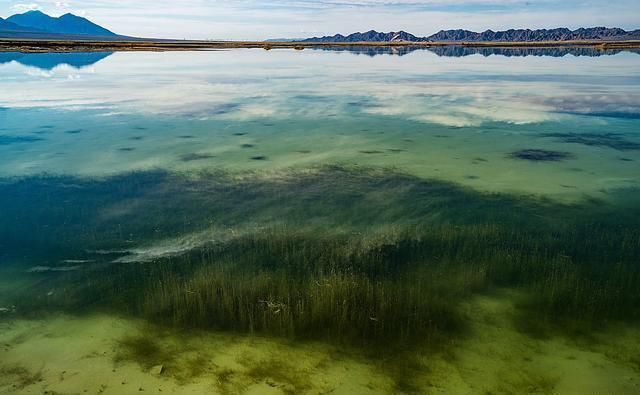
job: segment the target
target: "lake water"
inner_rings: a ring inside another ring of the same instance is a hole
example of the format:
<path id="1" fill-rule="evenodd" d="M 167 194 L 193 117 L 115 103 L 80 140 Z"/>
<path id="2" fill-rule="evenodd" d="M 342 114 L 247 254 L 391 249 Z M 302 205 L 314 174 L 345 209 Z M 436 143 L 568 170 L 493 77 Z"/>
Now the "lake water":
<path id="1" fill-rule="evenodd" d="M 604 52 L 593 49 L 353 48 L 302 51 L 246 49 L 195 52 L 48 54 L 0 53 L 0 393 L 230 393 L 638 393 L 640 389 L 640 114 L 640 53 L 629 51 Z"/>

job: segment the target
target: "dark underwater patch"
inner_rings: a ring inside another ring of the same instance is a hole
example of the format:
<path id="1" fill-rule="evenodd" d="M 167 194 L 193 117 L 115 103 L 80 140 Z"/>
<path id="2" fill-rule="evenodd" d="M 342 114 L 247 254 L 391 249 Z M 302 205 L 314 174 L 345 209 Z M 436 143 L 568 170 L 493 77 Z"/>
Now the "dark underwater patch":
<path id="1" fill-rule="evenodd" d="M 349 107 L 361 108 L 362 107 L 369 107 L 370 105 L 370 100 L 366 99 L 362 99 L 364 100 L 354 101 L 350 101 L 345 104 Z"/>
<path id="2" fill-rule="evenodd" d="M 538 162 L 545 162 L 543 161 L 552 162 L 563 161 L 574 157 L 574 155 L 568 152 L 559 151 L 555 151 L 540 149 L 525 149 L 512 152 L 507 156 L 513 159 L 517 159 Z"/>
<path id="3" fill-rule="evenodd" d="M 207 113 L 211 115 L 222 115 L 230 113 L 239 110 L 241 107 L 241 105 L 236 103 L 228 103 L 222 105 L 216 106 L 208 110 Z"/>
<path id="4" fill-rule="evenodd" d="M 292 97 L 292 99 L 317 102 L 332 102 L 336 99 L 335 98 L 331 96 L 314 95 L 308 94 L 300 94 Z"/>
<path id="5" fill-rule="evenodd" d="M 31 143 L 44 140 L 42 138 L 34 136 L 16 136 L 0 135 L 0 146 L 3 145 L 9 145 L 19 143 Z"/>
<path id="6" fill-rule="evenodd" d="M 630 119 L 635 120 L 640 119 L 640 113 L 636 112 L 624 112 L 608 111 L 603 112 L 591 112 L 587 113 L 581 112 L 567 112 L 568 114 L 584 116 L 597 117 L 611 118 L 626 119 Z"/>
<path id="7" fill-rule="evenodd" d="M 119 148 L 118 151 L 125 152 L 130 152 L 135 151 L 135 148 L 131 147 L 121 147 L 123 148 Z"/>
<path id="8" fill-rule="evenodd" d="M 82 132 L 84 130 L 80 129 L 74 129 L 72 130 L 68 130 L 64 132 L 67 134 L 78 134 Z"/>
<path id="9" fill-rule="evenodd" d="M 253 144 L 245 143 L 247 144 L 241 144 L 241 148 L 245 148 L 245 149 L 249 148 L 253 148 L 256 146 Z"/>
<path id="10" fill-rule="evenodd" d="M 621 151 L 632 150 L 640 150 L 640 143 L 635 142 L 624 138 L 622 134 L 616 133 L 546 133 L 541 136 L 546 137 L 555 138 L 559 141 L 565 143 L 572 143 L 590 146 L 595 146 L 606 147 Z"/>
<path id="11" fill-rule="evenodd" d="M 267 156 L 260 155 L 258 156 L 254 156 L 250 157 L 251 160 L 258 161 L 266 161 L 268 159 Z"/>
<path id="12" fill-rule="evenodd" d="M 359 153 L 366 154 L 381 154 L 384 152 L 377 150 L 360 150 Z"/>
<path id="13" fill-rule="evenodd" d="M 180 156 L 180 160 L 184 162 L 188 162 L 202 160 L 208 159 L 215 158 L 215 155 L 203 153 L 189 153 Z"/>

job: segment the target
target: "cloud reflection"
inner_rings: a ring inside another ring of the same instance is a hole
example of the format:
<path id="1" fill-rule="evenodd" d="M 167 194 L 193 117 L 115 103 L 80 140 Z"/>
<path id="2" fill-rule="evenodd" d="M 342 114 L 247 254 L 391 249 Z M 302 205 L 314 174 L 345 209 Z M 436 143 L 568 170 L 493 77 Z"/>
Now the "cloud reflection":
<path id="1" fill-rule="evenodd" d="M 452 126 L 478 126 L 486 122 L 505 122 L 517 124 L 538 123 L 573 114 L 603 113 L 640 114 L 640 79 L 630 72 L 640 62 L 635 54 L 624 54 L 595 59 L 561 58 L 518 59 L 514 58 L 442 58 L 427 52 L 418 52 L 405 57 L 370 58 L 318 51 L 286 51 L 238 50 L 203 53 L 120 53 L 98 64 L 90 71 L 80 69 L 71 74 L 64 70 L 49 68 L 46 76 L 29 75 L 20 67 L 4 65 L 3 74 L 9 76 L 0 82 L 3 93 L 0 106 L 11 108 L 49 107 L 77 110 L 89 108 L 100 109 L 105 113 L 135 113 L 168 114 L 199 119 L 247 120 L 265 118 L 322 118 L 358 114 L 373 114 Z M 95 58 L 82 57 L 80 64 L 94 64 L 111 54 L 96 54 Z M 50 58 L 42 61 L 51 66 Z"/>

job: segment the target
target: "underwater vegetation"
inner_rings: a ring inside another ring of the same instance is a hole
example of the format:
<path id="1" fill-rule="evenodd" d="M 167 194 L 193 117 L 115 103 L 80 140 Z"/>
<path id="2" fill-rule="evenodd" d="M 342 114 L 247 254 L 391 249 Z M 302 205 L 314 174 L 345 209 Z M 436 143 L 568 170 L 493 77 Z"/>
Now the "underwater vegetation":
<path id="1" fill-rule="evenodd" d="M 637 260 L 640 250 L 640 207 L 632 196 L 619 205 L 592 200 L 571 204 L 504 194 L 484 194 L 441 181 L 425 180 L 387 169 L 330 166 L 274 173 L 198 173 L 189 175 L 150 171 L 98 179 L 44 176 L 0 181 L 0 237 L 3 256 L 23 263 L 22 275 L 39 280 L 10 296 L 17 315 L 32 316 L 54 311 L 78 312 L 107 311 L 144 317 L 158 324 L 190 328 L 208 328 L 297 339 L 309 339 L 399 353 L 418 344 L 441 346 L 447 338 L 465 335 L 466 324 L 458 305 L 472 295 L 506 287 L 521 290 L 519 328 L 532 333 L 571 334 L 596 328 L 615 320 L 635 321 L 640 318 L 640 269 Z M 51 270 L 30 270 L 42 266 Z"/>
<path id="2" fill-rule="evenodd" d="M 509 154 L 509 157 L 516 159 L 519 159 L 533 161 L 561 161 L 573 158 L 572 154 L 568 152 L 559 151 L 555 151 L 540 149 L 526 149 L 522 150 L 515 151 Z"/>
<path id="3" fill-rule="evenodd" d="M 581 144 L 589 146 L 597 146 L 606 147 L 621 151 L 632 150 L 640 150 L 640 143 L 629 140 L 619 133 L 547 133 L 542 136 L 556 138 L 559 142 Z"/>

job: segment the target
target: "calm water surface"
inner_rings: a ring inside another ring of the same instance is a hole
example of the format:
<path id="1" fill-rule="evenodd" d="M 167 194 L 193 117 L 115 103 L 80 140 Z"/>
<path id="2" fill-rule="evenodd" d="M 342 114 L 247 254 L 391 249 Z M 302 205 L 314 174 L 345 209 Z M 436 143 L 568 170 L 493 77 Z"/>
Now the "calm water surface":
<path id="1" fill-rule="evenodd" d="M 0 54 L 0 393 L 137 393 L 143 391 L 179 393 L 635 393 L 640 392 L 640 266 L 640 54 L 632 52 L 601 52 L 591 49 L 518 50 L 451 48 L 434 49 L 244 50 L 152 53 Z"/>
<path id="2" fill-rule="evenodd" d="M 630 53 L 596 57 L 514 57 L 496 56 L 440 57 L 428 51 L 417 51 L 405 56 L 368 56 L 322 51 L 272 51 L 241 50 L 192 53 L 167 53 L 67 54 L 55 59 L 32 60 L 51 55 L 30 55 L 2 65 L 2 136 L 0 174 L 6 177 L 39 174 L 105 175 L 145 169 L 197 170 L 201 169 L 268 170 L 336 163 L 394 167 L 420 177 L 448 180 L 482 190 L 540 194 L 568 200 L 588 196 L 602 198 L 613 190 L 638 188 L 640 78 L 636 72 L 640 56 Z M 570 153 L 569 159 L 549 162 L 511 159 L 510 153 L 531 148 Z M 264 155 L 265 161 L 250 160 Z"/>

